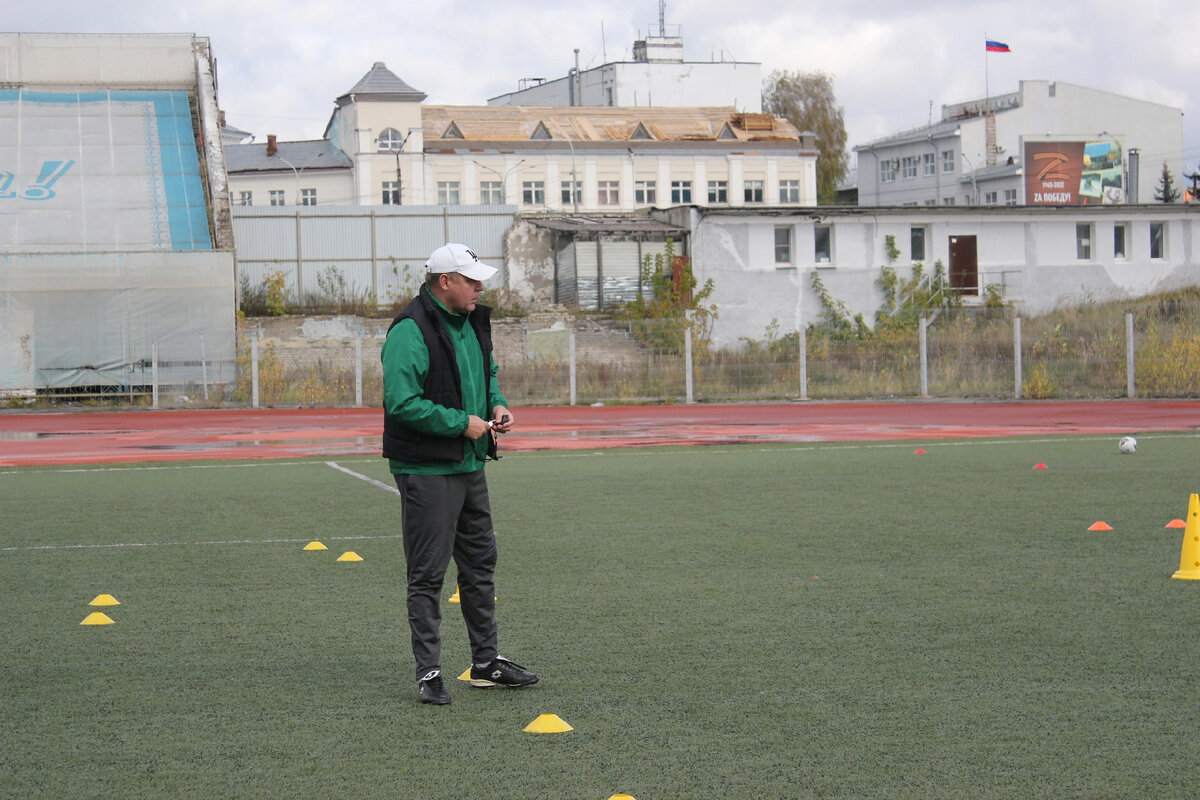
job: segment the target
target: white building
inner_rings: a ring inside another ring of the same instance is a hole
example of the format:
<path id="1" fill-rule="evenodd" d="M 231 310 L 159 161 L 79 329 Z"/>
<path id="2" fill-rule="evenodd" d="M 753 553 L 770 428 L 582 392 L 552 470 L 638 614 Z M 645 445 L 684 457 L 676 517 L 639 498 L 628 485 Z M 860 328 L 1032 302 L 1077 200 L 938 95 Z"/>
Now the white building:
<path id="1" fill-rule="evenodd" d="M 379 63 L 338 100 L 323 139 L 313 142 L 269 142 L 227 146 L 232 202 L 259 205 L 514 205 L 521 211 L 609 212 L 681 205 L 766 207 L 816 204 L 816 150 L 814 137 L 769 114 L 743 112 L 734 107 L 609 107 L 443 106 L 423 105 L 425 97 Z"/>
<path id="2" fill-rule="evenodd" d="M 968 305 L 993 290 L 1021 314 L 1034 315 L 1055 309 L 1200 285 L 1200 264 L 1194 256 L 1194 242 L 1200 240 L 1200 208 L 1193 204 L 1145 204 L 1047 208 L 999 207 L 993 209 L 824 207 L 816 211 L 758 212 L 747 209 L 678 209 L 668 212 L 675 224 L 690 229 L 690 253 L 697 281 L 714 280 L 713 302 L 721 309 L 712 334 L 717 345 L 735 345 L 741 337 L 761 338 L 773 319 L 783 331 L 799 330 L 819 319 L 824 309 L 811 284 L 815 272 L 831 296 L 871 324 L 884 299 L 877 282 L 886 263 L 907 279 L 915 262 L 929 275 L 940 262 L 951 285 Z M 889 257 L 889 242 L 898 252 L 894 260 Z"/>
<path id="3" fill-rule="evenodd" d="M 548 81 L 541 78 L 522 78 L 519 90 L 488 99 L 488 105 L 566 106 L 622 106 L 631 107 L 660 106 L 695 107 L 732 106 L 746 112 L 761 112 L 762 79 L 760 63 L 732 61 L 721 60 L 685 61 L 680 25 L 667 26 L 662 18 L 660 4 L 660 18 L 657 35 L 652 34 L 634 43 L 632 61 L 609 62 L 595 68 L 580 70 L 576 50 L 576 66 L 564 77 Z"/>
<path id="4" fill-rule="evenodd" d="M 858 159 L 858 202 L 860 206 L 946 205 L 1072 205 L 1121 202 L 1151 202 L 1165 162 L 1174 176 L 1182 176 L 1182 113 L 1180 109 L 1062 82 L 1021 81 L 1017 92 L 942 107 L 941 121 L 853 147 Z"/>

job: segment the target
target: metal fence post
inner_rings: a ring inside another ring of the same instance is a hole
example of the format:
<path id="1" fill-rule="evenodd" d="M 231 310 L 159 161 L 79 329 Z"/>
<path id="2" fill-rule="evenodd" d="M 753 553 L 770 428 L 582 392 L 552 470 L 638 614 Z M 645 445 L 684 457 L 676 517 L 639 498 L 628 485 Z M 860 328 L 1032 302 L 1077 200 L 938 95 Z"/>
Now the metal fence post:
<path id="1" fill-rule="evenodd" d="M 151 346 L 152 366 L 152 408 L 158 409 L 159 405 L 159 389 L 158 366 L 158 347 L 157 342 L 153 342 Z"/>
<path id="2" fill-rule="evenodd" d="M 692 333 L 690 324 L 685 326 L 685 370 L 686 402 L 690 404 L 694 402 L 693 358 L 692 347 Z"/>
<path id="3" fill-rule="evenodd" d="M 919 320 L 919 350 L 920 372 L 920 392 L 922 397 L 929 397 L 928 388 L 927 331 L 928 321 L 927 317 L 923 316 Z"/>
<path id="4" fill-rule="evenodd" d="M 1015 317 L 1013 323 L 1014 349 L 1014 398 L 1019 400 L 1022 396 L 1023 375 L 1022 374 L 1022 348 L 1021 317 Z"/>
<path id="5" fill-rule="evenodd" d="M 203 393 L 204 400 L 207 402 L 209 398 L 208 391 L 207 363 L 205 349 L 205 343 L 204 334 L 200 333 L 199 335 Z"/>
<path id="6" fill-rule="evenodd" d="M 807 352 L 806 331 L 802 326 L 799 335 L 800 398 L 802 400 L 808 400 L 807 383 Z"/>
<path id="7" fill-rule="evenodd" d="M 577 372 L 576 349 L 576 335 L 573 329 L 569 336 L 569 391 L 570 405 L 575 407 L 577 400 Z"/>
<path id="8" fill-rule="evenodd" d="M 1127 381 L 1127 398 L 1135 398 L 1135 347 L 1134 324 L 1134 316 L 1132 312 L 1127 312 L 1125 317 L 1126 327 L 1126 359 Z"/>
<path id="9" fill-rule="evenodd" d="M 362 358 L 362 342 L 361 337 L 356 337 L 354 341 L 355 365 L 355 407 L 361 408 L 363 404 L 363 381 Z"/>
<path id="10" fill-rule="evenodd" d="M 251 376 L 252 408 L 259 408 L 259 389 L 258 338 L 257 334 L 250 339 L 251 349 Z"/>

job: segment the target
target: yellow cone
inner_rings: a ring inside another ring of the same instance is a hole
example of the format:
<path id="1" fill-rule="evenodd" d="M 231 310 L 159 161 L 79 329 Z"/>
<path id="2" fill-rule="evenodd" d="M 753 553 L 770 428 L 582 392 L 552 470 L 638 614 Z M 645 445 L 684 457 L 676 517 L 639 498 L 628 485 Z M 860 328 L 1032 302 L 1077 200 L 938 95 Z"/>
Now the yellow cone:
<path id="1" fill-rule="evenodd" d="M 106 625 L 115 623 L 112 619 L 102 612 L 93 612 L 86 617 L 80 624 L 83 625 Z"/>
<path id="2" fill-rule="evenodd" d="M 1190 496 L 1182 544 L 1179 570 L 1171 576 L 1177 579 L 1200 580 L 1200 495 L 1192 494 Z"/>
<path id="3" fill-rule="evenodd" d="M 524 732 L 537 733 L 559 733 L 571 731 L 573 728 L 555 714 L 542 714 L 524 728 Z"/>
<path id="4" fill-rule="evenodd" d="M 622 793 L 609 796 L 608 800 L 637 800 L 631 795 Z"/>
<path id="5" fill-rule="evenodd" d="M 449 603 L 461 603 L 460 594 L 460 590 L 458 586 L 456 586 L 456 591 L 448 600 Z"/>
<path id="6" fill-rule="evenodd" d="M 359 555 L 352 551 L 347 551 L 336 559 L 339 562 L 358 562 L 363 560 Z"/>
<path id="7" fill-rule="evenodd" d="M 303 547 L 303 551 L 322 551 L 328 549 L 325 545 L 319 541 L 313 540 Z"/>
<path id="8" fill-rule="evenodd" d="M 101 594 L 96 596 L 88 605 L 96 607 L 103 606 L 110 606 L 121 605 L 111 594 Z"/>
<path id="9" fill-rule="evenodd" d="M 471 669 L 469 666 L 463 673 L 458 676 L 458 680 L 463 681 L 469 681 L 471 677 Z"/>

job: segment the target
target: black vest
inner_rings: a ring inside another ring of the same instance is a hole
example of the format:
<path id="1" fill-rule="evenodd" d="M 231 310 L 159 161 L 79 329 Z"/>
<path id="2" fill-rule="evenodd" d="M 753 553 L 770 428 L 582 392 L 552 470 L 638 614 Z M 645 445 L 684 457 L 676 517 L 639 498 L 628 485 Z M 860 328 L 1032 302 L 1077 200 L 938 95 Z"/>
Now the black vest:
<path id="1" fill-rule="evenodd" d="M 404 319 L 413 319 L 421 332 L 429 355 L 429 367 L 423 390 L 423 397 L 447 408 L 463 409 L 461 381 L 454 345 L 440 310 L 426 287 L 422 286 L 418 294 L 394 319 L 388 331 Z M 411 463 L 432 462 L 462 463 L 465 437 L 443 437 L 420 432 L 406 425 L 385 411 L 382 456 Z M 490 382 L 490 367 L 493 348 L 490 327 L 491 308 L 478 303 L 468 318 L 480 345 L 485 385 Z"/>

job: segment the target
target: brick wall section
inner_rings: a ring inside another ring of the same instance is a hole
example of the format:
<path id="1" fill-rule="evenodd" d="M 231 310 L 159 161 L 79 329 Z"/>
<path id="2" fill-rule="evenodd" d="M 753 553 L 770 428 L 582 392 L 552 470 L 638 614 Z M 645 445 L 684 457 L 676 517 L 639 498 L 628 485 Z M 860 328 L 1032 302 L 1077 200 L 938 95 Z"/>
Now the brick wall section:
<path id="1" fill-rule="evenodd" d="M 286 370 L 354 371 L 354 337 L 362 337 L 361 349 L 364 375 L 380 373 L 379 352 L 391 320 L 354 317 L 286 317 L 247 318 L 245 328 L 250 333 L 258 332 L 261 347 L 271 344 Z M 646 358 L 646 353 L 627 332 L 613 327 L 610 322 L 577 317 L 565 312 L 548 311 L 535 313 L 523 318 L 502 318 L 493 320 L 493 340 L 497 362 L 502 367 L 531 360 L 530 334 L 555 329 L 575 332 L 577 361 L 591 363 L 634 364 Z"/>

